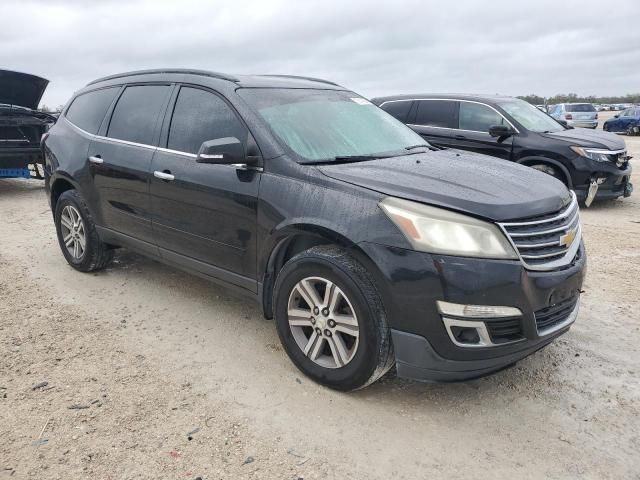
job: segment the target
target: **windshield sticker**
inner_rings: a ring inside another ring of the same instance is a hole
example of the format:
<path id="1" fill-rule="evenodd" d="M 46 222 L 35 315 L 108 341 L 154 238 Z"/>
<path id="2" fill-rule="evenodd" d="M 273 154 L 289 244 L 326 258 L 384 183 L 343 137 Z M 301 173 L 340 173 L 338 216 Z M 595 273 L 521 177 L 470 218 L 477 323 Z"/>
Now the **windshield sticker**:
<path id="1" fill-rule="evenodd" d="M 352 101 L 360 105 L 371 105 L 371 102 L 363 98 L 351 98 Z"/>

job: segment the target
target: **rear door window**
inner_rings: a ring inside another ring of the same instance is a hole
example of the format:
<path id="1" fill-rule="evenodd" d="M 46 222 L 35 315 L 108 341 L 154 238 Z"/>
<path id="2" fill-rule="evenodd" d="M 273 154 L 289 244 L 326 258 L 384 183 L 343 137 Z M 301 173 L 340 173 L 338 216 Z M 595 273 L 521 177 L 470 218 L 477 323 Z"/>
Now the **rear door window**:
<path id="1" fill-rule="evenodd" d="M 482 104 L 467 102 L 460 102 L 459 121 L 459 128 L 465 130 L 483 132 L 488 132 L 491 126 L 502 125 L 506 125 L 504 117 L 491 108 Z"/>
<path id="2" fill-rule="evenodd" d="M 74 99 L 72 103 L 65 113 L 65 117 L 72 123 L 83 130 L 95 135 L 98 131 L 108 109 L 121 87 L 111 87 L 85 93 L 80 95 Z"/>
<path id="3" fill-rule="evenodd" d="M 564 109 L 568 112 L 594 112 L 596 111 L 592 104 L 567 104 Z"/>
<path id="4" fill-rule="evenodd" d="M 454 129 L 458 127 L 457 122 L 457 118 L 458 102 L 454 100 L 420 100 L 418 104 L 415 123 L 416 125 L 437 127 Z"/>
<path id="5" fill-rule="evenodd" d="M 409 112 L 411 108 L 413 102 L 410 100 L 405 100 L 401 101 L 391 101 L 383 104 L 381 108 L 402 122 L 407 123 Z"/>
<path id="6" fill-rule="evenodd" d="M 171 87 L 167 85 L 139 85 L 127 87 L 118 100 L 112 115 L 107 133 L 107 137 L 148 145 L 154 145 L 156 126 L 160 112 L 164 106 Z"/>
<path id="7" fill-rule="evenodd" d="M 235 113 L 223 99 L 212 93 L 201 89 L 186 87 L 182 87 L 177 98 L 171 121 L 168 138 L 167 149 L 196 154 L 203 142 L 220 138 L 231 137 L 237 138 L 244 143 L 247 137 L 247 130 L 243 123 L 239 120 Z"/>

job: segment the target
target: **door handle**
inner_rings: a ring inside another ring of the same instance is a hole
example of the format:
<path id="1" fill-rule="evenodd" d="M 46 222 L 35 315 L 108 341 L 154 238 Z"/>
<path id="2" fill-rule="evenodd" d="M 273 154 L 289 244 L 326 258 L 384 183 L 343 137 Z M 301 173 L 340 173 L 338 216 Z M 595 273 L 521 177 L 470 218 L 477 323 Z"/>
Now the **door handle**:
<path id="1" fill-rule="evenodd" d="M 154 177 L 158 178 L 165 181 L 172 181 L 176 178 L 175 177 L 169 170 L 164 170 L 166 171 L 154 171 Z"/>
<path id="2" fill-rule="evenodd" d="M 94 164 L 101 164 L 105 161 L 98 155 L 96 156 L 91 156 L 89 157 L 89 161 Z"/>
<path id="3" fill-rule="evenodd" d="M 454 136 L 454 138 L 459 139 L 465 139 L 467 138 L 463 135 L 457 134 Z"/>

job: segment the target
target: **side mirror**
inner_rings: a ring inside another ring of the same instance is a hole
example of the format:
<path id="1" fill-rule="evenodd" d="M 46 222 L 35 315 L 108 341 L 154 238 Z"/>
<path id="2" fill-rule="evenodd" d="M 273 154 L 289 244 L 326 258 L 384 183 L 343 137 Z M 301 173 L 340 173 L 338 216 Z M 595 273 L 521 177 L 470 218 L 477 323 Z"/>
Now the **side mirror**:
<path id="1" fill-rule="evenodd" d="M 514 132 L 511 128 L 504 125 L 494 125 L 489 128 L 489 134 L 493 137 L 508 137 L 514 134 Z"/>
<path id="2" fill-rule="evenodd" d="M 619 116 L 621 115 L 618 114 L 614 115 L 614 118 L 619 118 Z"/>
<path id="3" fill-rule="evenodd" d="M 213 164 L 243 164 L 247 163 L 247 157 L 244 146 L 240 140 L 234 137 L 226 137 L 213 140 L 205 141 L 200 148 L 196 160 L 197 163 Z"/>

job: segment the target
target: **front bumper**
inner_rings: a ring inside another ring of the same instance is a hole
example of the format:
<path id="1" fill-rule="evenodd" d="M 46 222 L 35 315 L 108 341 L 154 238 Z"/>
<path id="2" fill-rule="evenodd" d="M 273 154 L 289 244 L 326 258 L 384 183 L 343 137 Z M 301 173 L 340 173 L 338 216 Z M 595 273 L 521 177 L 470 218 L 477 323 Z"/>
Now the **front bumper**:
<path id="1" fill-rule="evenodd" d="M 626 197 L 630 196 L 633 189 L 630 180 L 632 172 L 632 168 L 630 162 L 627 163 L 625 168 L 621 168 L 612 163 L 606 163 L 598 162 L 588 159 L 582 157 L 578 157 L 572 161 L 576 174 L 573 179 L 573 187 L 577 197 L 580 201 L 584 201 L 587 196 L 590 183 L 595 178 L 605 178 L 604 182 L 599 185 L 595 199 L 600 200 L 615 199 L 621 197 Z"/>
<path id="2" fill-rule="evenodd" d="M 586 270 L 586 256 L 583 244 L 573 263 L 562 270 L 541 272 L 527 271 L 519 261 L 475 259 L 435 255 L 367 243 L 359 245 L 375 264 L 380 274 L 377 284 L 382 295 L 393 339 L 398 376 L 424 381 L 459 381 L 485 375 L 504 368 L 542 348 L 569 329 L 577 314 L 577 308 L 572 318 L 565 318 L 554 328 L 539 333 L 536 321 L 536 312 L 544 312 L 550 307 L 578 297 Z M 519 309 L 523 313 L 517 321 L 519 331 L 517 339 L 491 346 L 470 348 L 457 345 L 451 339 L 436 305 L 437 301 L 475 305 L 503 305 Z"/>
<path id="3" fill-rule="evenodd" d="M 589 128 L 593 129 L 597 128 L 598 122 L 598 120 L 568 120 L 567 123 L 570 126 L 584 128 Z"/>

